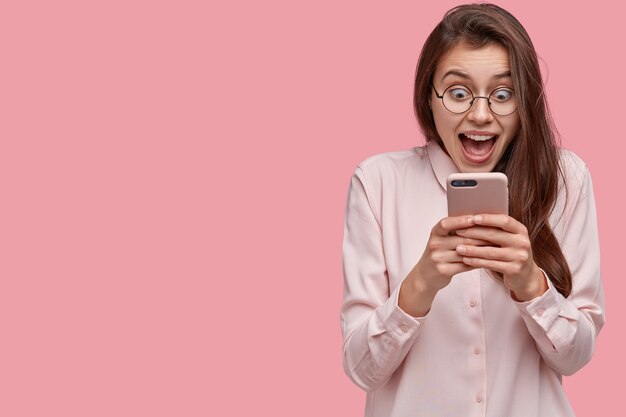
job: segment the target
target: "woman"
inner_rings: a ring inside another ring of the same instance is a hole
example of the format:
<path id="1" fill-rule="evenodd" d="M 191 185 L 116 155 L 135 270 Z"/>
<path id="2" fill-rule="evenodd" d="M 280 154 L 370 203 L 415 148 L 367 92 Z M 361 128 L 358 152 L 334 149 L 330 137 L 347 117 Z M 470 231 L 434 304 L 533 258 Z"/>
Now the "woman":
<path id="1" fill-rule="evenodd" d="M 341 315 L 344 367 L 348 376 L 367 393 L 366 416 L 440 416 L 549 417 L 574 415 L 561 386 L 561 375 L 572 375 L 591 359 L 597 335 L 604 323 L 604 296 L 600 278 L 599 247 L 592 184 L 586 165 L 572 152 L 558 149 L 546 102 L 536 53 L 527 32 L 513 16 L 495 5 L 462 5 L 448 12 L 426 41 L 417 66 L 414 97 L 415 111 L 428 144 L 410 150 L 376 155 L 359 164 L 351 180 L 346 211 L 343 252 L 345 292 Z M 490 215 L 447 217 L 445 182 L 451 172 L 504 172 L 509 178 L 510 215 Z"/>

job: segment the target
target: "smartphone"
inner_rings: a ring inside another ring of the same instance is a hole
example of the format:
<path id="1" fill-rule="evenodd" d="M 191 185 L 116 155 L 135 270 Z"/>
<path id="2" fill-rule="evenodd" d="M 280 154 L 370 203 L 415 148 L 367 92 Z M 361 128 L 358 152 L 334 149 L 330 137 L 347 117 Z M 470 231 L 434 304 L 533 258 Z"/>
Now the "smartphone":
<path id="1" fill-rule="evenodd" d="M 447 180 L 447 192 L 448 216 L 470 215 L 481 214 L 509 214 L 508 209 L 508 180 L 505 174 L 496 172 L 488 172 L 486 173 L 461 173 L 451 174 Z"/>

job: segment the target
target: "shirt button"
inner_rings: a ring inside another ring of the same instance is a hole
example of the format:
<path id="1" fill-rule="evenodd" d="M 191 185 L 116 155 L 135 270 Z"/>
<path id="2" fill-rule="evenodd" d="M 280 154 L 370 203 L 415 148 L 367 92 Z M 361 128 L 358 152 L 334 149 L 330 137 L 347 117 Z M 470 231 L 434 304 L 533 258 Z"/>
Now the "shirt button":
<path id="1" fill-rule="evenodd" d="M 482 397 L 479 393 L 478 396 L 477 394 L 475 400 L 477 403 L 481 403 L 482 401 Z"/>
<path id="2" fill-rule="evenodd" d="M 401 324 L 400 329 L 403 333 L 407 333 L 408 331 L 408 327 L 406 325 L 402 325 Z"/>
<path id="3" fill-rule="evenodd" d="M 475 347 L 473 353 L 474 351 L 474 354 L 478 355 L 481 351 L 479 347 Z"/>
<path id="4" fill-rule="evenodd" d="M 537 312 L 537 316 L 541 317 L 543 315 L 544 311 L 543 309 L 539 309 Z"/>
<path id="5" fill-rule="evenodd" d="M 469 304 L 471 307 L 475 307 L 476 305 L 476 300 L 473 298 L 472 298 L 469 303 Z"/>

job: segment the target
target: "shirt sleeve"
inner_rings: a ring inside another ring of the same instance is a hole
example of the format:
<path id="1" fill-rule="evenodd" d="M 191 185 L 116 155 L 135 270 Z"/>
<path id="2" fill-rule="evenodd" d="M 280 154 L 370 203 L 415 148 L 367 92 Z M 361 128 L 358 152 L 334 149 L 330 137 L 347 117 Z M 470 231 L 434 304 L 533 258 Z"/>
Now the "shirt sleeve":
<path id="1" fill-rule="evenodd" d="M 344 299 L 341 310 L 341 325 L 343 337 L 343 364 L 345 372 L 352 381 L 366 391 L 371 392 L 384 384 L 402 362 L 420 332 L 420 328 L 425 318 L 413 318 L 398 307 L 399 286 L 394 289 L 390 288 L 383 250 L 381 228 L 372 210 L 363 171 L 357 167 L 350 183 L 345 214 L 343 249 Z"/>
<path id="2" fill-rule="evenodd" d="M 596 338 L 604 323 L 604 295 L 600 272 L 600 255 L 596 211 L 591 178 L 586 167 L 584 177 L 577 196 L 574 205 L 565 225 L 561 248 L 568 262 L 572 275 L 572 291 L 568 298 L 563 297 L 552 284 L 546 275 L 549 289 L 541 296 L 526 302 L 517 302 L 516 304 L 527 327 L 535 342 L 540 354 L 548 365 L 561 375 L 572 375 L 590 361 L 594 350 Z"/>

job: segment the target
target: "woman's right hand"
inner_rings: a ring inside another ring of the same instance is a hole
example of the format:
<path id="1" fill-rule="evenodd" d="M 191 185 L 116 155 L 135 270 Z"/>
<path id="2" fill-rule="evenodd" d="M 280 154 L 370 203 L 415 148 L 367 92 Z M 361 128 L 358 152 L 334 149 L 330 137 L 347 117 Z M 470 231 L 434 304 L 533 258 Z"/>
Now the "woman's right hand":
<path id="1" fill-rule="evenodd" d="M 456 251 L 457 246 L 461 245 L 484 246 L 493 245 L 489 242 L 454 235 L 452 232 L 473 226 L 473 216 L 465 216 L 448 217 L 441 220 L 432 228 L 431 233 L 422 257 L 402 282 L 398 300 L 399 307 L 408 314 L 414 317 L 422 317 L 427 314 L 437 292 L 449 284 L 454 275 L 476 269 L 475 267 L 464 264 L 461 256 Z"/>

